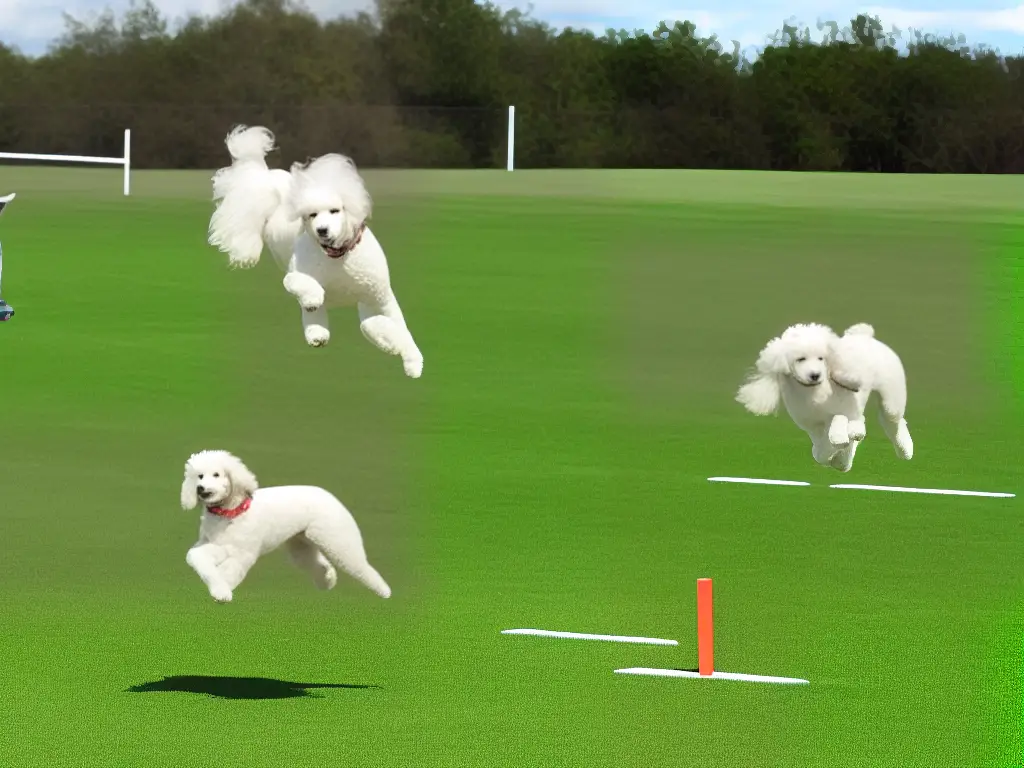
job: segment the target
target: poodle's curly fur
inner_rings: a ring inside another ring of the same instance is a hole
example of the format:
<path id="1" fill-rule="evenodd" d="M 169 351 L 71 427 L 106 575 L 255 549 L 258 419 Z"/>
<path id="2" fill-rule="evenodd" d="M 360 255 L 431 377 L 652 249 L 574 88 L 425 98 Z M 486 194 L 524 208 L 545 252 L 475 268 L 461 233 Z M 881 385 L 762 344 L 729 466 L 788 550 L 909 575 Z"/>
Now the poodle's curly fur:
<path id="1" fill-rule="evenodd" d="M 187 552 L 186 561 L 198 574 L 216 602 L 232 601 L 233 592 L 260 556 L 284 545 L 295 563 L 310 573 L 318 588 L 331 590 L 335 585 L 339 568 L 383 598 L 391 597 L 390 587 L 368 561 L 359 528 L 347 508 L 327 490 L 312 486 L 283 486 L 259 489 L 256 477 L 239 458 L 224 450 L 205 450 L 192 455 L 186 463 L 181 490 L 181 506 L 187 510 L 203 504 L 198 542 Z"/>
<path id="2" fill-rule="evenodd" d="M 872 326 L 862 323 L 849 327 L 840 338 L 827 326 L 812 323 L 793 325 L 767 343 L 756 361 L 755 371 L 738 391 L 735 399 L 757 416 L 775 413 L 781 400 L 794 422 L 811 437 L 813 458 L 817 463 L 845 472 L 851 470 L 857 446 L 866 436 L 864 412 L 871 393 L 877 392 L 880 400 L 880 421 L 898 456 L 909 461 L 913 455 L 913 442 L 904 416 L 907 402 L 906 376 L 901 360 L 891 348 L 875 338 Z"/>
<path id="3" fill-rule="evenodd" d="M 381 351 L 401 357 L 406 375 L 417 379 L 422 373 L 423 357 L 410 332 L 391 285 L 388 264 L 383 250 L 367 224 L 372 211 L 372 200 L 352 159 L 339 154 L 327 154 L 306 163 L 294 163 L 289 171 L 268 168 L 265 157 L 274 147 L 274 136 L 266 127 L 237 126 L 226 136 L 226 145 L 233 162 L 213 175 L 213 196 L 216 206 L 209 223 L 208 242 L 228 255 L 231 267 L 253 267 L 258 263 L 265 244 L 285 273 L 284 288 L 300 303 L 305 341 L 314 348 L 326 345 L 330 338 L 327 308 L 335 306 L 357 306 L 363 335 Z"/>

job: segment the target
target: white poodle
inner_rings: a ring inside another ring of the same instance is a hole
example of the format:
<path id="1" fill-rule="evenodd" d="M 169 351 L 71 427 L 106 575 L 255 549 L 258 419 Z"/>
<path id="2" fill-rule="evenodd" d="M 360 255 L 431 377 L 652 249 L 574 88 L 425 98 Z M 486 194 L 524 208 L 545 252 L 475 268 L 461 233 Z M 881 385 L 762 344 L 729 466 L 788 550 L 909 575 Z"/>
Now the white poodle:
<path id="1" fill-rule="evenodd" d="M 813 458 L 817 463 L 846 472 L 851 469 L 857 446 L 866 436 L 864 413 L 870 394 L 877 392 L 881 400 L 880 421 L 898 456 L 910 460 L 913 454 L 913 443 L 904 417 L 907 400 L 906 378 L 901 360 L 891 348 L 874 338 L 873 326 L 862 323 L 849 327 L 840 338 L 827 326 L 816 324 L 799 324 L 789 327 L 781 336 L 770 340 L 757 358 L 755 372 L 739 390 L 735 399 L 757 416 L 775 413 L 781 399 L 793 421 L 811 437 Z"/>
<path id="2" fill-rule="evenodd" d="M 259 262 L 264 243 L 285 273 L 284 288 L 296 298 L 301 308 L 305 339 L 312 347 L 326 346 L 330 337 L 327 308 L 337 306 L 357 306 L 363 335 L 383 352 L 401 357 L 406 375 L 417 379 L 422 373 L 423 357 L 412 337 L 391 286 L 388 264 L 383 250 L 367 224 L 371 211 L 371 199 L 352 160 L 340 154 L 327 154 L 304 164 L 293 164 L 290 171 L 269 169 L 264 156 L 274 148 L 274 136 L 267 128 L 238 126 L 225 137 L 233 165 L 218 170 L 213 177 L 213 199 L 218 203 L 209 223 L 209 243 L 228 254 L 231 266 L 252 267 Z"/>
<path id="3" fill-rule="evenodd" d="M 391 596 L 390 587 L 368 561 L 359 528 L 347 508 L 327 490 L 311 486 L 283 486 L 259 489 L 256 478 L 239 459 L 226 451 L 209 450 L 194 454 L 187 460 L 181 491 L 182 509 L 194 509 L 200 502 L 206 507 L 200 523 L 199 539 L 187 554 L 186 561 L 198 574 L 216 602 L 230 602 L 234 591 L 260 556 L 284 545 L 295 563 L 309 572 L 320 589 L 332 589 L 337 581 L 336 568 L 346 572 L 383 598 Z"/>

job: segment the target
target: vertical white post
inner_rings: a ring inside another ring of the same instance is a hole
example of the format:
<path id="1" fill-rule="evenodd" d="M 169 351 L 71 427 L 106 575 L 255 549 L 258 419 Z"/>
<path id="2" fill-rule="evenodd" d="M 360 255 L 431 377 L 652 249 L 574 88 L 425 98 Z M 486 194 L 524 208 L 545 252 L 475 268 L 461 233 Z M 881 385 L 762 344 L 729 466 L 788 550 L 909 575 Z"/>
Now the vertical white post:
<path id="1" fill-rule="evenodd" d="M 508 109 L 508 128 L 507 151 L 507 171 L 512 172 L 514 168 L 514 150 L 515 128 L 515 107 L 510 105 Z"/>
<path id="2" fill-rule="evenodd" d="M 124 135 L 124 174 L 123 191 L 125 196 L 129 196 L 130 192 L 131 138 L 131 133 L 130 129 L 126 129 Z"/>
<path id="3" fill-rule="evenodd" d="M 8 195 L 0 197 L 0 214 L 4 211 L 7 205 L 16 197 L 16 193 L 11 193 Z M 2 276 L 2 248 L 0 248 L 0 276 Z"/>

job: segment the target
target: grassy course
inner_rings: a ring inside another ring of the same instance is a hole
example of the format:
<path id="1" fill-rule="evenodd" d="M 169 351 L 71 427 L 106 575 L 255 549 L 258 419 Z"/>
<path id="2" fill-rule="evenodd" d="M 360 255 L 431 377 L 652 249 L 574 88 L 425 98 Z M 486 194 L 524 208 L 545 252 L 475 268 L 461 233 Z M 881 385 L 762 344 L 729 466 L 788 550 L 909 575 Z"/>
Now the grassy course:
<path id="1" fill-rule="evenodd" d="M 4 296 L 18 312 L 0 331 L 0 529 L 3 533 L 0 766 L 151 766 L 1011 766 L 1021 760 L 1022 529 L 1020 500 L 952 498 L 829 490 L 832 481 L 1020 492 L 1020 327 L 1018 227 L 1024 184 L 1016 179 L 675 173 L 370 173 L 375 230 L 389 254 L 396 291 L 427 361 L 418 382 L 362 339 L 353 313 L 334 311 L 329 348 L 305 348 L 296 307 L 269 257 L 254 271 L 231 273 L 205 242 L 209 174 L 137 173 L 134 197 L 123 199 L 116 171 L 2 168 L 0 190 L 20 192 L 0 226 L 5 251 Z M 355 511 L 372 560 L 396 592 L 384 602 L 349 580 L 322 594 L 280 554 L 261 561 L 227 606 L 214 604 L 183 560 L 199 521 L 176 507 L 182 466 L 190 451 L 221 446 L 242 455 L 264 484 L 313 483 L 332 489 Z M 853 473 L 843 476 L 813 464 L 808 439 L 785 418 L 756 419 L 731 400 L 763 342 L 790 323 L 810 318 L 841 328 L 865 319 L 902 354 L 910 376 L 909 422 L 918 448 L 913 462 L 899 463 L 872 415 Z M 723 670 L 807 678 L 805 688 L 630 678 L 611 674 L 619 666 L 696 667 L 694 580 L 715 578 L 717 666 Z M 500 629 L 522 626 L 677 638 L 676 649 L 505 637 Z M 714 473 L 808 480 L 811 488 L 732 487 L 706 483 Z"/>

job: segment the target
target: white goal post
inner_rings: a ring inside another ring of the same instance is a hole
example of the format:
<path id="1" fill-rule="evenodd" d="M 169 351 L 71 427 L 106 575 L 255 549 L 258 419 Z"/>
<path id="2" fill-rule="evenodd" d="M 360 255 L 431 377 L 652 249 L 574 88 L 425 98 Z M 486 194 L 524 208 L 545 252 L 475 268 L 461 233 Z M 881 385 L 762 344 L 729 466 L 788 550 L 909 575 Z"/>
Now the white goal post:
<path id="1" fill-rule="evenodd" d="M 508 127 L 507 150 L 507 171 L 511 173 L 514 169 L 514 150 L 515 128 L 515 107 L 511 105 L 508 108 Z"/>
<path id="2" fill-rule="evenodd" d="M 123 166 L 123 194 L 128 197 L 130 193 L 130 168 L 131 130 L 127 128 L 124 132 L 124 152 L 123 157 L 104 157 L 90 156 L 0 152 L 0 159 L 28 160 L 34 161 L 114 165 Z"/>

